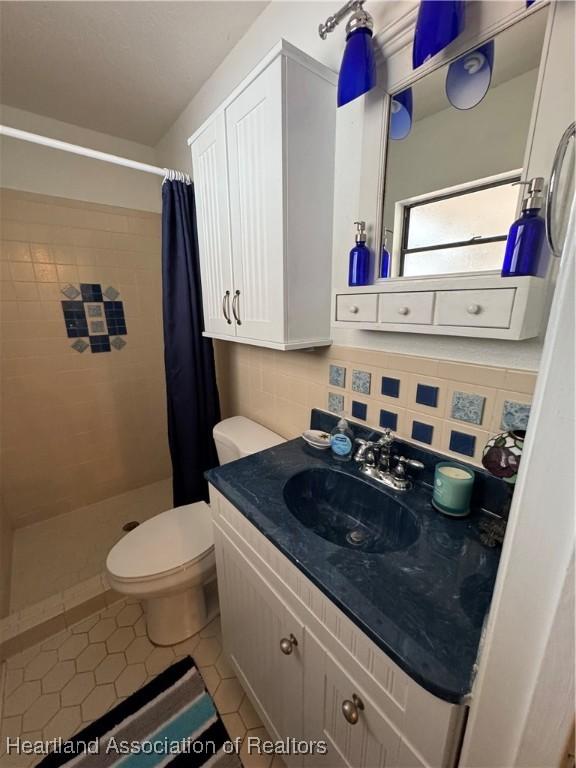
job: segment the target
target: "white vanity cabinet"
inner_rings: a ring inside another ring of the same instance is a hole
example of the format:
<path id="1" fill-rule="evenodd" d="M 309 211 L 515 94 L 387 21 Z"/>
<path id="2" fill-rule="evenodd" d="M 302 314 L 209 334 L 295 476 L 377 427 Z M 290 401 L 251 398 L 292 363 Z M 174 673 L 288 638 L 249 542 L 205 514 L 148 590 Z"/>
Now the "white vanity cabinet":
<path id="1" fill-rule="evenodd" d="M 205 335 L 280 349 L 294 349 L 330 344 L 330 294 L 333 182 L 336 98 L 334 73 L 289 44 L 282 41 L 190 139 L 195 187 L 205 328 Z"/>
<path id="2" fill-rule="evenodd" d="M 224 648 L 235 671 L 273 739 L 287 739 L 326 742 L 329 753 L 281 755 L 286 764 L 306 768 L 417 768 L 451 768 L 455 767 L 467 707 L 448 703 L 433 696 L 412 680 L 377 647 L 286 558 L 220 493 L 211 487 L 211 507 L 214 521 L 217 567 Z"/>

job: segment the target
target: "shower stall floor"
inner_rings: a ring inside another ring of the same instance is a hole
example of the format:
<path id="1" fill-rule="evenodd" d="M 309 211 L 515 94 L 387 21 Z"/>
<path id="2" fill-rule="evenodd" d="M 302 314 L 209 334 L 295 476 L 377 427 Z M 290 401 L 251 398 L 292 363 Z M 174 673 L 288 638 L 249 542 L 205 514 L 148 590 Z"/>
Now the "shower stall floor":
<path id="1" fill-rule="evenodd" d="M 125 534 L 122 526 L 132 521 L 142 522 L 172 506 L 172 490 L 169 478 L 41 522 L 15 530 L 14 538 L 12 566 L 10 613 L 15 613 L 75 586 L 102 573 L 107 555 L 112 546 Z"/>

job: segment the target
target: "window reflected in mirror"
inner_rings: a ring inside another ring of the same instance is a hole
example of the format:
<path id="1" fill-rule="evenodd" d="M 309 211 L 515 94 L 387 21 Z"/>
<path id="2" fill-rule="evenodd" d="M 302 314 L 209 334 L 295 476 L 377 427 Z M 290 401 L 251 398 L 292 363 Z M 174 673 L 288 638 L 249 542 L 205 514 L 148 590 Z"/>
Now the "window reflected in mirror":
<path id="1" fill-rule="evenodd" d="M 387 246 L 392 245 L 391 276 L 411 277 L 501 271 L 508 229 L 517 216 L 524 187 L 512 185 L 521 179 L 546 25 L 547 9 L 543 8 L 450 63 L 431 72 L 391 97 L 390 120 L 387 151 L 382 231 L 388 230 Z"/>

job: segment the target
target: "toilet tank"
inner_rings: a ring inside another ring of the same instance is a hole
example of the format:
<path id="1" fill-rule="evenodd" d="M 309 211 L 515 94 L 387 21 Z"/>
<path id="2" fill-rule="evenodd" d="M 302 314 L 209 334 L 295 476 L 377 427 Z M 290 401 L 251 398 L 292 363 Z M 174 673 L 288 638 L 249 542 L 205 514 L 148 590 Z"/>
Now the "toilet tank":
<path id="1" fill-rule="evenodd" d="M 285 442 L 284 438 L 261 425 L 247 418 L 240 416 L 235 416 L 220 422 L 212 429 L 220 464 L 224 464 Z"/>

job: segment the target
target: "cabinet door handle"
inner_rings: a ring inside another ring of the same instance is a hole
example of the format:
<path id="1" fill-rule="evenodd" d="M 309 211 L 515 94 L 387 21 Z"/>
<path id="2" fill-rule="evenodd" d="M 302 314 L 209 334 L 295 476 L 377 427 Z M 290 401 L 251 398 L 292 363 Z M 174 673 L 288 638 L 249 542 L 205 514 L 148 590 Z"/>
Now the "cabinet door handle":
<path id="1" fill-rule="evenodd" d="M 359 307 L 356 305 L 350 305 L 349 308 L 349 312 L 352 314 L 357 314 L 359 311 Z"/>
<path id="2" fill-rule="evenodd" d="M 467 307 L 467 312 L 472 315 L 476 315 L 480 313 L 481 309 L 481 306 L 477 304 L 472 304 Z"/>
<path id="3" fill-rule="evenodd" d="M 359 718 L 359 711 L 364 710 L 364 705 L 362 700 L 355 694 L 352 695 L 352 700 L 344 700 L 342 704 L 342 713 L 347 722 L 353 725 L 357 723 Z"/>
<path id="4" fill-rule="evenodd" d="M 236 289 L 232 302 L 232 312 L 237 325 L 242 325 L 240 318 L 239 313 L 239 303 L 240 291 Z"/>
<path id="5" fill-rule="evenodd" d="M 297 646 L 298 642 L 295 636 L 291 633 L 288 638 L 282 638 L 280 641 L 280 648 L 283 654 L 288 655 L 292 654 L 293 648 Z"/>
<path id="6" fill-rule="evenodd" d="M 408 315 L 410 311 L 409 307 L 405 306 L 402 306 L 398 308 L 398 312 L 399 314 L 404 316 Z"/>
<path id="7" fill-rule="evenodd" d="M 230 316 L 230 292 L 228 289 L 223 296 L 222 305 L 222 311 L 225 318 L 228 324 L 232 323 Z"/>

